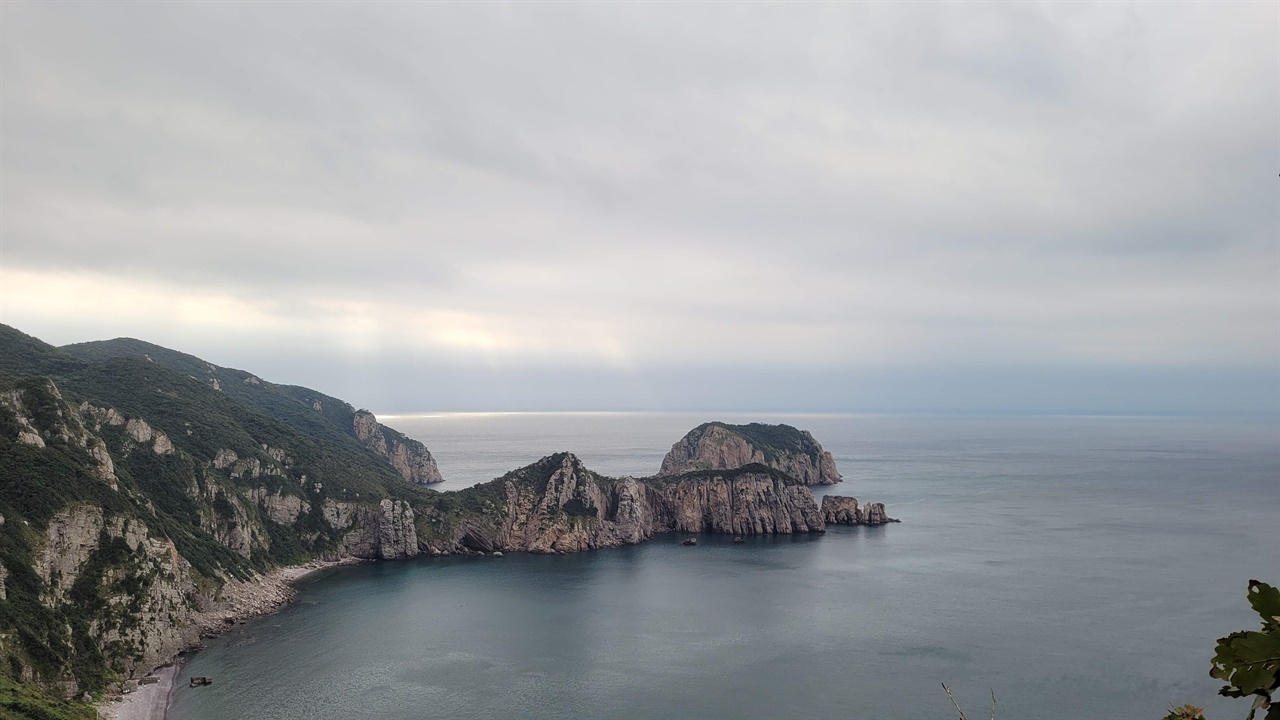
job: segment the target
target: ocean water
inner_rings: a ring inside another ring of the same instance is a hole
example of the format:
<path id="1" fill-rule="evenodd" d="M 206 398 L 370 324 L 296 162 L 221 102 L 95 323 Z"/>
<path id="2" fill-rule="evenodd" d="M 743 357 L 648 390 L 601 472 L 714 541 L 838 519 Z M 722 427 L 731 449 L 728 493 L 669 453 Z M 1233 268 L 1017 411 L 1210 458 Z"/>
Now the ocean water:
<path id="1" fill-rule="evenodd" d="M 672 443 L 703 420 L 786 422 L 809 430 L 833 453 L 846 482 L 816 490 L 884 502 L 901 523 L 878 528 L 833 528 L 823 535 L 750 539 L 742 546 L 708 535 L 693 549 L 663 535 L 644 545 L 572 555 L 426 559 L 342 568 L 302 581 L 297 602 L 276 615 L 248 622 L 191 657 L 180 676 L 213 675 L 209 688 L 177 687 L 169 716 L 175 720 L 329 718 L 949 718 L 955 713 L 940 684 L 948 684 L 971 717 L 987 717 L 993 689 L 1000 719 L 1159 718 L 1170 704 L 1195 703 L 1215 719 L 1244 717 L 1248 703 L 1219 698 L 1207 673 L 1216 637 L 1258 624 L 1244 597 L 1249 577 L 1280 584 L 1280 420 L 1124 417 L 948 417 L 629 414 L 455 414 L 383 418 L 431 447 L 450 488 L 484 481 L 557 450 L 573 450 L 594 470 L 607 474 L 652 475 Z"/>

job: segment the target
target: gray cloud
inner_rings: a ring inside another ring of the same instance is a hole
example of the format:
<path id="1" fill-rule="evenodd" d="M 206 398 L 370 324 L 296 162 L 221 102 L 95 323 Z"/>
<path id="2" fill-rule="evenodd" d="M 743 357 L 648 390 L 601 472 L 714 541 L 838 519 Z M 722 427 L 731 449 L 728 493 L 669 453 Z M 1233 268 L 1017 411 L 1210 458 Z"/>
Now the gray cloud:
<path id="1" fill-rule="evenodd" d="M 409 370 L 402 357 L 451 358 L 433 368 L 467 389 L 505 378 L 581 374 L 639 378 L 659 404 L 684 402 L 670 379 L 681 362 L 721 378 L 751 366 L 795 392 L 797 410 L 822 404 L 786 378 L 805 371 L 850 378 L 898 367 L 1023 368 L 1047 384 L 1053 367 L 1095 372 L 1274 372 L 1280 360 L 1280 209 L 1275 190 L 1280 79 L 1275 7 L 1258 4 L 502 4 L 8 4 L 3 5 L 0 213 L 3 321 L 61 342 L 125 333 L 214 355 L 235 366 L 266 360 L 252 348 L 287 337 L 281 357 L 298 364 L 326 350 Z"/>

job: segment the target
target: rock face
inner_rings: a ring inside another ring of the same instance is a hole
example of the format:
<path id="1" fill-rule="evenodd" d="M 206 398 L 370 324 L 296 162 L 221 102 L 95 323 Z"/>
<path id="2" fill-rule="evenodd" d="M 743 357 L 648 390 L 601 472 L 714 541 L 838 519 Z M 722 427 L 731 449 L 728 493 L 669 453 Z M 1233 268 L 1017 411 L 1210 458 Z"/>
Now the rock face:
<path id="1" fill-rule="evenodd" d="M 824 521 L 828 524 L 857 525 L 880 525 L 899 521 L 887 517 L 884 505 L 880 503 L 868 503 L 860 508 L 857 500 L 851 497 L 830 495 L 825 495 L 822 500 L 821 511 Z"/>
<path id="2" fill-rule="evenodd" d="M 328 501 L 324 506 L 323 515 L 332 527 L 346 531 L 342 536 L 339 555 L 371 559 L 398 559 L 416 556 L 419 552 L 419 544 L 416 530 L 414 511 L 407 502 L 384 499 L 375 508 L 359 503 Z"/>
<path id="3" fill-rule="evenodd" d="M 378 422 L 373 414 L 366 410 L 357 410 L 353 418 L 353 433 L 364 445 L 389 462 L 407 481 L 422 485 L 442 482 L 443 478 L 432 455 L 421 442 L 408 438 Z"/>
<path id="4" fill-rule="evenodd" d="M 569 552 L 636 544 L 662 532 L 712 532 L 739 535 L 784 534 L 825 531 L 821 512 L 808 488 L 775 469 L 757 464 L 728 470 L 695 472 L 680 476 L 645 480 L 630 478 L 607 478 L 588 471 L 574 455 L 561 452 L 492 482 L 456 493 L 461 499 L 441 500 L 425 517 L 429 530 L 420 535 L 424 549 L 434 554 L 462 551 L 525 551 L 539 553 Z"/>
<path id="5" fill-rule="evenodd" d="M 95 464 L 94 475 L 115 490 L 118 482 L 112 460 L 103 441 L 86 427 L 79 410 L 65 403 L 57 386 L 49 380 L 37 380 L 26 389 L 16 389 L 0 392 L 0 408 L 13 419 L 16 427 L 16 442 L 44 449 L 51 444 L 77 447 L 85 451 Z M 40 418 L 30 406 L 36 403 L 45 406 Z"/>
<path id="6" fill-rule="evenodd" d="M 840 482 L 842 478 L 830 453 L 824 450 L 811 434 L 787 425 L 767 425 L 761 424 L 735 425 L 713 422 L 700 425 L 675 444 L 663 460 L 658 476 L 672 476 L 699 470 L 714 470 L 739 468 L 753 463 L 766 465 L 781 471 L 807 485 L 825 485 Z"/>

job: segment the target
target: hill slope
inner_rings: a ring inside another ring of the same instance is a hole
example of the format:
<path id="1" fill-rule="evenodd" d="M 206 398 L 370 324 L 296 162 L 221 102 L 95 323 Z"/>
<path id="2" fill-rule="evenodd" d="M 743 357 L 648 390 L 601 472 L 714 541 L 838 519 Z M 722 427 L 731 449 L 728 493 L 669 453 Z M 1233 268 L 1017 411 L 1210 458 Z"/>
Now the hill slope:
<path id="1" fill-rule="evenodd" d="M 308 388 L 271 383 L 245 371 L 217 366 L 194 356 L 131 338 L 82 343 L 65 346 L 60 351 L 80 360 L 101 362 L 126 359 L 158 365 L 202 383 L 245 406 L 283 423 L 310 437 L 340 446 L 349 445 L 354 439 L 393 464 L 404 479 L 421 485 L 443 481 L 434 459 L 424 445 L 376 422 L 368 411 L 358 411 L 346 402 Z"/>
<path id="2" fill-rule="evenodd" d="M 195 368 L 198 359 L 137 341 L 60 350 L 7 326 L 0 326 L 0 657 L 11 676 L 71 695 L 108 689 L 122 679 L 148 671 L 197 639 L 210 618 L 251 592 L 267 569 L 319 557 L 403 558 L 419 553 L 413 506 L 437 494 L 408 482 L 395 463 L 413 455 L 400 435 L 340 401 L 304 389 L 243 382 L 249 373 L 214 369 L 223 379 L 242 379 L 243 391 L 233 394 L 181 371 Z M 313 398 L 332 407 L 326 415 L 298 398 Z"/>

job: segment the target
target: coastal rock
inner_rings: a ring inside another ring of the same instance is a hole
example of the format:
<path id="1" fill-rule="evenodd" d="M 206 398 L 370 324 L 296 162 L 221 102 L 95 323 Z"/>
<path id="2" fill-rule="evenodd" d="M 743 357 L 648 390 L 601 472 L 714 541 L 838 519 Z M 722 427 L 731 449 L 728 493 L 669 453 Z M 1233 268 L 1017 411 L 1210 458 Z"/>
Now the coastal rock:
<path id="1" fill-rule="evenodd" d="M 861 508 L 855 498 L 843 496 L 827 495 L 823 497 L 821 508 L 823 517 L 827 524 L 860 525 L 880 525 L 899 521 L 887 517 L 884 505 L 880 503 L 868 503 Z"/>
<path id="2" fill-rule="evenodd" d="M 408 438 L 378 422 L 373 414 L 367 410 L 357 410 L 353 417 L 353 433 L 364 445 L 389 462 L 405 480 L 417 484 L 428 484 L 444 482 L 434 458 L 422 442 Z"/>
<path id="3" fill-rule="evenodd" d="M 188 626 L 193 616 L 189 599 L 197 595 L 189 566 L 169 540 L 151 537 L 149 529 L 139 521 L 118 517 L 105 517 L 100 508 L 78 504 L 55 515 L 49 523 L 42 545 L 38 548 L 34 568 L 46 587 L 41 601 L 52 609 L 67 601 L 70 589 L 78 582 L 92 558 L 98 553 L 125 554 L 128 560 L 102 572 L 100 576 L 90 575 L 93 590 L 103 599 L 103 619 L 129 614 L 135 619 L 125 624 L 94 619 L 88 627 L 98 646 L 114 657 L 115 667 L 127 675 L 165 662 L 194 639 L 194 631 Z M 103 545 L 104 541 L 112 546 L 109 551 Z M 118 588 L 134 588 L 128 592 Z"/>
<path id="4" fill-rule="evenodd" d="M 416 515 L 409 503 L 398 500 L 384 499 L 376 506 L 350 502 L 328 500 L 322 508 L 322 514 L 332 528 L 348 531 L 342 536 L 338 555 L 369 559 L 396 559 L 416 556 L 420 551 L 416 525 Z"/>
<path id="5" fill-rule="evenodd" d="M 572 552 L 641 543 L 659 532 L 712 532 L 746 535 L 822 532 L 825 528 L 820 511 L 809 489 L 776 469 L 757 464 L 731 470 L 698 472 L 670 478 L 606 478 L 589 471 L 571 453 L 559 453 L 486 484 L 458 492 L 455 497 L 442 498 L 424 518 L 426 531 L 420 536 L 424 551 L 440 554 L 467 550 L 489 552 L 496 550 L 550 553 Z"/>
<path id="6" fill-rule="evenodd" d="M 887 516 L 883 503 L 868 503 L 862 510 L 861 518 L 862 524 L 871 525 L 880 525 L 898 521 Z"/>
<path id="7" fill-rule="evenodd" d="M 806 485 L 834 484 L 842 480 L 831 454 L 823 449 L 810 433 L 787 425 L 768 425 L 757 423 L 738 425 L 713 422 L 700 425 L 675 444 L 664 458 L 658 476 L 672 476 L 699 470 L 733 469 L 752 464 L 763 464 L 786 473 Z"/>

